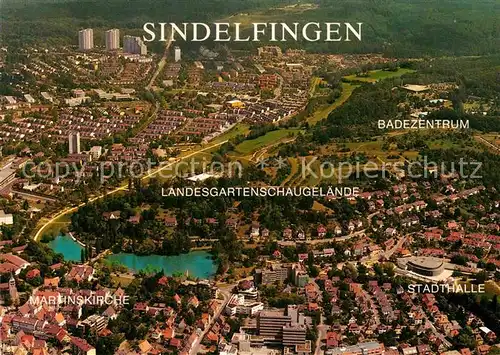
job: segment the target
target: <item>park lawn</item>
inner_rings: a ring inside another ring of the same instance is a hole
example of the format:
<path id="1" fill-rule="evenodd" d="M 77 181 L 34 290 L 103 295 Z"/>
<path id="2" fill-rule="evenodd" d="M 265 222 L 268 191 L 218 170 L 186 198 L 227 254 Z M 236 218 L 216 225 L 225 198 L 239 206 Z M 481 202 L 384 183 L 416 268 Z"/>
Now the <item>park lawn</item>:
<path id="1" fill-rule="evenodd" d="M 435 140 L 428 142 L 430 148 L 432 149 L 443 148 L 448 149 L 453 147 L 454 145 L 451 141 L 443 140 Z"/>
<path id="2" fill-rule="evenodd" d="M 233 128 L 210 141 L 210 143 L 218 143 L 222 142 L 226 140 L 229 140 L 239 135 L 244 135 L 246 136 L 250 131 L 250 127 L 248 124 L 238 123 Z"/>
<path id="3" fill-rule="evenodd" d="M 304 178 L 301 172 L 299 170 L 296 175 L 287 183 L 287 186 L 292 186 L 290 187 L 297 186 L 303 186 L 303 184 L 302 182 Z"/>
<path id="4" fill-rule="evenodd" d="M 127 287 L 135 278 L 135 276 L 134 275 L 122 274 L 118 274 L 118 275 L 113 273 L 111 276 L 111 280 L 114 286 L 117 287 L 118 285 L 121 287 Z"/>
<path id="5" fill-rule="evenodd" d="M 427 145 L 432 149 L 444 149 L 457 148 L 461 148 L 462 142 L 453 142 L 452 140 L 444 139 L 439 139 L 437 140 L 426 140 Z M 474 149 L 474 147 L 468 147 L 466 148 L 473 149 Z"/>
<path id="6" fill-rule="evenodd" d="M 61 216 L 45 227 L 42 234 L 41 233 L 40 237 L 44 235 L 58 236 L 59 235 L 63 232 L 67 230 L 71 222 L 71 214 L 67 214 L 62 216 Z"/>
<path id="7" fill-rule="evenodd" d="M 334 103 L 331 104 L 316 111 L 311 117 L 307 118 L 307 122 L 312 125 L 328 117 L 329 113 L 339 107 L 347 101 L 352 94 L 355 88 L 356 88 L 360 85 L 355 85 L 348 83 L 342 83 L 342 93 L 340 97 L 336 99 Z"/>
<path id="8" fill-rule="evenodd" d="M 333 213 L 333 211 L 329 208 L 325 206 L 317 201 L 314 201 L 313 203 L 312 210 L 317 211 L 323 212 L 326 213 Z"/>
<path id="9" fill-rule="evenodd" d="M 70 223 L 71 221 L 71 214 L 67 214 L 65 215 L 64 215 L 60 217 L 56 220 L 56 222 L 61 223 Z"/>
<path id="10" fill-rule="evenodd" d="M 370 77 L 375 78 L 373 79 L 381 80 L 389 78 L 398 77 L 403 75 L 406 74 L 415 72 L 415 70 L 408 69 L 404 68 L 398 68 L 398 70 L 394 72 L 392 71 L 382 70 L 378 70 L 371 72 L 370 73 Z"/>
<path id="11" fill-rule="evenodd" d="M 345 143 L 345 146 L 351 150 L 347 152 L 350 156 L 350 153 L 354 152 L 365 153 L 368 155 L 380 155 L 387 154 L 387 152 L 382 150 L 383 141 L 379 140 L 375 141 L 355 142 L 349 143 Z"/>
<path id="12" fill-rule="evenodd" d="M 286 186 L 308 186 L 312 187 L 318 185 L 322 182 L 327 182 L 333 185 L 339 184 L 351 174 L 355 172 L 356 165 L 335 165 L 332 167 L 331 165 L 325 164 L 321 170 L 321 166 L 324 160 L 320 158 L 311 163 L 312 157 L 307 157 L 304 164 L 311 169 L 302 171 L 302 168 L 298 169 L 293 175 L 291 174 L 287 180 Z M 359 168 L 363 168 L 364 164 L 360 164 Z"/>
<path id="13" fill-rule="evenodd" d="M 372 83 L 376 82 L 380 80 L 391 78 L 402 76 L 402 75 L 415 72 L 414 70 L 403 68 L 399 68 L 397 71 L 379 70 L 370 71 L 367 77 L 359 76 L 355 74 L 346 76 L 343 78 L 349 81 L 354 81 Z"/>
<path id="14" fill-rule="evenodd" d="M 316 91 L 319 85 L 322 81 L 323 80 L 319 77 L 316 77 L 316 76 L 312 78 L 309 91 L 310 96 L 312 96 Z"/>
<path id="15" fill-rule="evenodd" d="M 239 279 L 247 277 L 252 274 L 252 272 L 255 267 L 253 266 L 249 267 L 245 267 L 235 268 L 233 271 L 233 276 L 237 279 Z M 256 245 L 255 245 L 254 248 L 258 246 Z"/>
<path id="16" fill-rule="evenodd" d="M 404 163 L 405 161 L 405 157 L 401 155 L 397 152 L 388 152 L 382 155 L 377 155 L 377 158 L 379 162 L 383 164 L 381 167 L 386 166 L 390 166 L 391 164 L 400 163 Z M 396 158 L 390 158 L 388 157 L 393 155 L 397 155 L 400 157 Z"/>
<path id="17" fill-rule="evenodd" d="M 194 170 L 200 169 L 204 166 L 209 166 L 212 159 L 212 154 L 210 154 L 210 151 L 203 151 L 205 152 L 200 152 L 191 157 L 187 159 L 188 167 L 184 164 L 183 164 L 179 166 L 178 171 L 182 174 L 186 174 L 190 176 L 192 175 L 193 171 L 191 164 L 194 160 Z M 184 158 L 183 161 L 187 161 Z"/>
<path id="18" fill-rule="evenodd" d="M 309 169 L 302 170 L 302 165 L 298 172 L 298 176 L 289 185 L 296 186 L 304 186 L 313 187 L 318 185 L 322 181 L 328 181 L 333 182 L 339 178 L 336 175 L 332 173 L 332 170 L 329 165 L 324 165 L 322 170 L 321 166 L 324 160 L 320 158 L 310 163 L 314 157 L 306 157 L 305 164 Z"/>
<path id="19" fill-rule="evenodd" d="M 466 111 L 473 110 L 478 111 L 482 108 L 480 107 L 483 106 L 483 109 L 487 111 L 490 109 L 490 105 L 482 103 L 478 101 L 472 101 L 470 102 L 466 102 L 463 104 Z M 445 102 L 448 103 L 450 102 Z"/>
<path id="20" fill-rule="evenodd" d="M 349 155 L 355 152 L 360 153 L 364 153 L 366 156 L 371 157 L 375 156 L 380 158 L 384 158 L 389 162 L 394 162 L 400 160 L 404 160 L 404 156 L 410 157 L 414 157 L 418 156 L 418 152 L 405 152 L 404 154 L 400 154 L 400 151 L 395 149 L 385 150 L 381 149 L 384 143 L 382 140 L 370 141 L 361 142 L 345 143 L 345 146 L 351 150 L 344 154 Z M 398 155 L 401 157 L 398 159 L 388 159 L 387 157 L 391 155 Z"/>
<path id="21" fill-rule="evenodd" d="M 411 160 L 417 160 L 420 154 L 418 151 L 406 151 L 402 154 L 406 159 Z"/>
<path id="22" fill-rule="evenodd" d="M 280 129 L 273 131 L 269 132 L 264 135 L 254 139 L 244 141 L 235 148 L 236 152 L 245 155 L 247 155 L 267 146 L 278 143 L 281 140 L 287 138 L 290 133 L 295 135 L 302 131 L 298 129 Z"/>
<path id="23" fill-rule="evenodd" d="M 371 83 L 375 83 L 377 80 L 369 76 L 367 77 L 363 77 L 353 74 L 351 75 L 343 77 L 350 82 L 360 82 Z"/>

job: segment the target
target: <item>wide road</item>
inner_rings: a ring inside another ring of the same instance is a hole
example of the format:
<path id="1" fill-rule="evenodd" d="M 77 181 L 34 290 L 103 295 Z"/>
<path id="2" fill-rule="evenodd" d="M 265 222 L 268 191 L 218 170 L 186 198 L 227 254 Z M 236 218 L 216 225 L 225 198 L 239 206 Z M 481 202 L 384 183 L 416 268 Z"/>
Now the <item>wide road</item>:
<path id="1" fill-rule="evenodd" d="M 48 221 L 41 226 L 36 233 L 34 237 L 35 240 L 39 240 L 43 232 L 49 225 L 53 223 L 59 218 L 65 215 L 72 213 L 76 211 L 80 208 L 90 203 L 101 199 L 106 196 L 114 194 L 118 192 L 123 191 L 128 189 L 128 183 L 125 184 L 110 191 L 97 196 L 91 198 L 86 202 L 80 203 L 79 205 L 72 207 L 67 207 L 56 214 Z M 222 145 L 229 141 L 225 140 L 224 141 L 202 148 L 195 150 L 187 155 L 178 159 L 181 160 L 187 159 L 195 155 Z M 176 164 L 177 164 L 178 160 L 160 167 L 141 177 L 141 180 L 145 180 L 154 176 L 165 169 L 169 169 Z"/>
<path id="2" fill-rule="evenodd" d="M 165 49 L 163 55 L 160 60 L 158 64 L 157 69 L 153 75 L 150 81 L 146 87 L 147 90 L 151 90 L 152 86 L 153 86 L 156 79 L 163 69 L 166 63 L 166 60 L 168 55 L 168 51 L 172 43 L 171 36 L 167 34 L 168 39 L 166 43 Z"/>
<path id="3" fill-rule="evenodd" d="M 326 340 L 327 332 L 329 328 L 329 326 L 324 324 L 323 321 L 323 314 L 321 314 L 320 322 L 321 323 L 317 325 L 318 334 L 317 332 L 317 340 L 315 346 L 315 350 L 314 355 L 320 355 L 325 353 L 322 349 L 323 341 Z"/>
<path id="4" fill-rule="evenodd" d="M 189 355 L 194 355 L 198 354 L 200 350 L 200 346 L 201 342 L 205 336 L 209 331 L 217 320 L 225 308 L 231 297 L 233 288 L 237 286 L 240 281 L 246 280 L 253 279 L 253 277 L 248 277 L 239 280 L 231 284 L 226 285 L 223 287 L 219 287 L 219 292 L 223 295 L 224 301 L 212 318 L 210 323 L 202 333 L 200 334 L 189 352 Z"/>
<path id="5" fill-rule="evenodd" d="M 210 323 L 209 324 L 196 339 L 190 351 L 189 350 L 189 355 L 195 355 L 199 353 L 201 342 L 205 336 L 212 327 L 215 322 L 219 317 L 225 308 L 230 299 L 231 295 L 230 293 L 224 292 L 221 289 L 220 291 L 224 298 L 224 301 L 217 310 L 211 319 Z"/>

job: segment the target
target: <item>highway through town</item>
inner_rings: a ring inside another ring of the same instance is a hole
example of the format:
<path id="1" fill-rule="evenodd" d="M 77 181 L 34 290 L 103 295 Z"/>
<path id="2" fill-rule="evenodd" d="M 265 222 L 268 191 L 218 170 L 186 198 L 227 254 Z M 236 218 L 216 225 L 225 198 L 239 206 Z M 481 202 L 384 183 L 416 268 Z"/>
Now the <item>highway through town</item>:
<path id="1" fill-rule="evenodd" d="M 150 81 L 146 87 L 147 90 L 151 90 L 152 86 L 153 86 L 156 79 L 163 69 L 166 63 L 166 60 L 168 55 L 168 51 L 171 45 L 172 41 L 172 40 L 171 36 L 168 36 L 168 38 L 163 55 L 160 60 L 158 64 L 157 69 L 153 75 Z"/>

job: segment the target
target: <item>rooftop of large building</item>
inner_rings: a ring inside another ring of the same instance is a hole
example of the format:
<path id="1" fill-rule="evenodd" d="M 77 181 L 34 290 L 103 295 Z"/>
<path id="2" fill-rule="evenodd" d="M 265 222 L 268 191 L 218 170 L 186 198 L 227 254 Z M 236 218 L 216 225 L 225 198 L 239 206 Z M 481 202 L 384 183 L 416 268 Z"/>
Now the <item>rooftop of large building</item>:
<path id="1" fill-rule="evenodd" d="M 443 266 L 443 260 L 438 258 L 432 257 L 421 256 L 417 257 L 412 257 L 408 259 L 407 263 L 413 266 L 426 269 L 432 270 L 437 269 Z"/>
<path id="2" fill-rule="evenodd" d="M 286 317 L 283 311 L 277 310 L 267 310 L 265 311 L 261 311 L 259 314 L 260 317 Z"/>

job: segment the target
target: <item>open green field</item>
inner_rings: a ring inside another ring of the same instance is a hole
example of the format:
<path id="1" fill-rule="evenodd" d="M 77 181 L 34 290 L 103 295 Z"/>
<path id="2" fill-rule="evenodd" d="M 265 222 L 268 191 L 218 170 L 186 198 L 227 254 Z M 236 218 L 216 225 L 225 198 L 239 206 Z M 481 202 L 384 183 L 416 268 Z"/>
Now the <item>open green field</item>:
<path id="1" fill-rule="evenodd" d="M 212 143 L 219 143 L 226 140 L 229 140 L 239 135 L 247 135 L 250 131 L 250 126 L 247 124 L 241 123 L 237 123 L 233 128 L 217 137 L 211 141 L 209 142 Z"/>
<path id="2" fill-rule="evenodd" d="M 428 139 L 430 140 L 426 140 L 427 145 L 432 149 L 442 149 L 461 148 L 461 149 L 465 148 L 475 150 L 481 150 L 481 148 L 480 143 L 476 143 L 475 145 L 471 145 L 467 143 L 465 143 L 461 141 L 455 141 L 448 139 L 440 139 L 432 140 Z"/>
<path id="3" fill-rule="evenodd" d="M 311 116 L 306 120 L 310 124 L 315 124 L 320 121 L 328 117 L 328 114 L 346 102 L 349 98 L 353 92 L 359 85 L 356 85 L 348 83 L 342 83 L 342 93 L 340 97 L 332 104 L 318 110 Z"/>
<path id="4" fill-rule="evenodd" d="M 114 286 L 116 287 L 120 286 L 121 287 L 127 287 L 135 278 L 135 276 L 131 274 L 127 274 L 123 273 L 124 274 L 112 274 L 111 276 L 111 280 Z"/>
<path id="5" fill-rule="evenodd" d="M 312 208 L 312 210 L 317 211 L 328 213 L 333 213 L 333 211 L 329 208 L 323 205 L 317 201 L 314 201 Z"/>
<path id="6" fill-rule="evenodd" d="M 382 148 L 383 142 L 382 140 L 377 140 L 375 141 L 353 142 L 343 143 L 343 146 L 344 145 L 352 151 L 361 152 L 366 151 L 373 152 L 373 154 L 377 154 L 382 152 Z"/>
<path id="7" fill-rule="evenodd" d="M 400 68 L 396 71 L 380 70 L 376 70 L 368 72 L 368 76 L 359 76 L 355 74 L 343 77 L 347 80 L 350 81 L 366 82 L 371 83 L 376 82 L 380 80 L 397 77 L 401 76 L 405 74 L 412 73 L 414 72 L 414 70 L 402 68 Z"/>
<path id="8" fill-rule="evenodd" d="M 259 149 L 263 148 L 269 145 L 277 143 L 281 140 L 287 138 L 290 134 L 295 135 L 302 131 L 298 129 L 279 129 L 268 133 L 255 139 L 245 141 L 239 144 L 236 148 L 236 152 L 245 155 L 251 154 Z"/>
<path id="9" fill-rule="evenodd" d="M 318 88 L 319 84 L 323 81 L 322 80 L 320 77 L 316 77 L 316 76 L 312 78 L 309 90 L 309 94 L 310 96 L 314 95 L 314 94 Z"/>
<path id="10" fill-rule="evenodd" d="M 458 145 L 451 141 L 447 140 L 434 140 L 436 141 L 432 141 L 428 142 L 430 148 L 435 149 L 449 149 L 453 147 L 457 147 Z"/>

